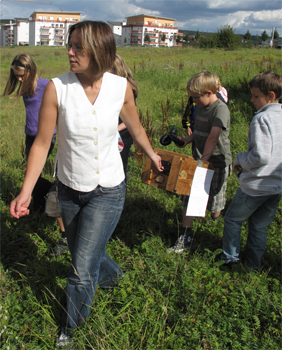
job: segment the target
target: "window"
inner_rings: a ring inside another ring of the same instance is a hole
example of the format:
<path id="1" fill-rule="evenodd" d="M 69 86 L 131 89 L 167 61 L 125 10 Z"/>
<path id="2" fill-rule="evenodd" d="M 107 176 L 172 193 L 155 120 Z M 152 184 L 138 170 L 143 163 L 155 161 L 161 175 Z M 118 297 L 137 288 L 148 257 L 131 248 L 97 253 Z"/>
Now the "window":
<path id="1" fill-rule="evenodd" d="M 54 28 L 54 24 L 51 24 L 51 27 Z"/>
<path id="2" fill-rule="evenodd" d="M 70 20 L 68 19 L 70 18 L 66 17 L 66 21 Z"/>
<path id="3" fill-rule="evenodd" d="M 73 18 L 70 18 L 70 21 L 73 21 Z"/>
<path id="4" fill-rule="evenodd" d="M 50 20 L 53 20 L 53 16 L 50 16 Z"/>
<path id="5" fill-rule="evenodd" d="M 78 21 L 78 18 L 75 18 L 74 21 Z"/>
<path id="6" fill-rule="evenodd" d="M 62 21 L 62 17 L 59 17 L 58 20 L 61 21 Z"/>
<path id="7" fill-rule="evenodd" d="M 38 16 L 39 20 L 42 20 L 42 16 Z"/>
<path id="8" fill-rule="evenodd" d="M 43 20 L 47 20 L 47 17 L 45 16 L 43 16 Z"/>
<path id="9" fill-rule="evenodd" d="M 60 24 L 60 27 L 63 27 L 63 24 Z"/>

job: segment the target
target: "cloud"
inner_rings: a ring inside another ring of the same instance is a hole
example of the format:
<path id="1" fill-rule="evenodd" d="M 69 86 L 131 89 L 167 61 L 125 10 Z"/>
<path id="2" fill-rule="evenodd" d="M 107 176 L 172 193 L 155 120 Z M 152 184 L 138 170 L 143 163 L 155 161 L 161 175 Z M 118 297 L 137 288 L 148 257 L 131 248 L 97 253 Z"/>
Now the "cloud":
<path id="1" fill-rule="evenodd" d="M 282 35 L 281 20 L 282 16 L 281 11 L 281 0 L 218 0 L 114 0 L 50 0 L 53 5 L 46 5 L 38 3 L 6 2 L 1 0 L 2 18 L 28 17 L 35 11 L 59 11 L 61 7 L 65 11 L 79 11 L 83 12 L 83 18 L 87 19 L 109 21 L 122 21 L 127 17 L 140 14 L 144 14 L 175 19 L 175 24 L 178 28 L 214 32 L 223 25 L 228 24 L 234 28 L 237 33 L 244 33 L 248 30 L 253 34 L 265 30 L 270 34 L 271 30 L 275 26 Z"/>

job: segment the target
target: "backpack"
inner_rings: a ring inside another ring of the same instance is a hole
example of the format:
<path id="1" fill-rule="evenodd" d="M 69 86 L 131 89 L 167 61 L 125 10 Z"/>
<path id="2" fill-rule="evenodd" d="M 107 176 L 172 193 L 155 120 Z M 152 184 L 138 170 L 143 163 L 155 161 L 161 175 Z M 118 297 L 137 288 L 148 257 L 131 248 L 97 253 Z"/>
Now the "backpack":
<path id="1" fill-rule="evenodd" d="M 189 126 L 193 131 L 195 120 L 195 113 L 196 105 L 193 101 L 193 100 L 192 96 L 190 96 L 184 113 L 182 119 L 182 124 L 183 128 L 187 129 Z"/>

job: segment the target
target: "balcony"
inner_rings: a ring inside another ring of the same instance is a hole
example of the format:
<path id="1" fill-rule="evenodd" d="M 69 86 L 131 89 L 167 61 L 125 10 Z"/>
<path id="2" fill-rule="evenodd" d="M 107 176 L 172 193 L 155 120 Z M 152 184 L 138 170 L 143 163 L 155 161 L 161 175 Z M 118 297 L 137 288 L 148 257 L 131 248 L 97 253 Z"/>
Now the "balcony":
<path id="1" fill-rule="evenodd" d="M 160 32 L 156 31 L 151 31 L 145 30 L 144 33 L 150 35 L 158 34 Z"/>
<path id="2" fill-rule="evenodd" d="M 56 42 L 65 42 L 65 40 L 64 39 L 56 38 L 53 40 Z"/>

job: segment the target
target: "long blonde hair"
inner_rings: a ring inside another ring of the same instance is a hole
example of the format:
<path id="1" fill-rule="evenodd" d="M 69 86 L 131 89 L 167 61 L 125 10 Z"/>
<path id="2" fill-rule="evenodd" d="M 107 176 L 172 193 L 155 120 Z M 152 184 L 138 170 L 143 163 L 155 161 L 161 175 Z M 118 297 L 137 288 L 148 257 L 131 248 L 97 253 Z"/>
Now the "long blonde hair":
<path id="1" fill-rule="evenodd" d="M 135 98 L 137 98 L 138 94 L 138 85 L 134 78 L 130 69 L 127 65 L 124 60 L 120 55 L 116 54 L 116 57 L 113 65 L 111 69 L 111 72 L 116 75 L 126 78 L 130 84 L 132 89 L 134 93 Z"/>
<path id="2" fill-rule="evenodd" d="M 18 88 L 15 94 L 10 97 L 12 98 L 19 98 L 22 96 L 32 96 L 35 92 L 37 85 L 37 79 L 38 81 L 37 72 L 37 68 L 35 63 L 31 56 L 27 54 L 18 54 L 13 60 L 10 68 L 10 72 L 8 80 L 2 96 L 3 97 L 10 95 L 15 91 L 18 85 Z M 19 82 L 16 76 L 15 71 L 21 73 L 28 73 L 28 76 L 24 82 Z"/>

